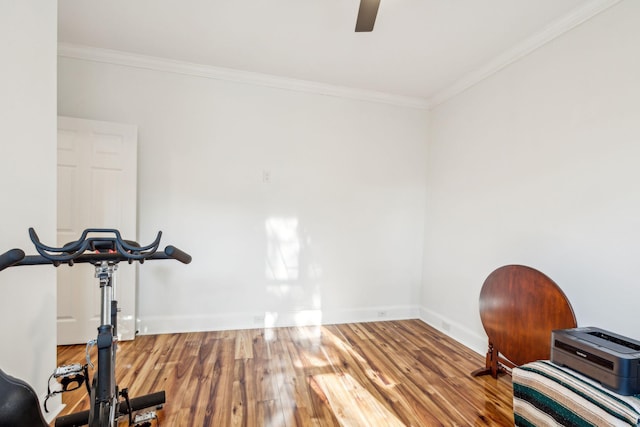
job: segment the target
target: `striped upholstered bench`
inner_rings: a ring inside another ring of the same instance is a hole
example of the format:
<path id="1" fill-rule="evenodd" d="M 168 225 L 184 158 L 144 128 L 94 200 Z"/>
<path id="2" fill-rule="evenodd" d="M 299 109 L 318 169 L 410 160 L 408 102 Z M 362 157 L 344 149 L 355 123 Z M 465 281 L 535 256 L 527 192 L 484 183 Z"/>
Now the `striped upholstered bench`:
<path id="1" fill-rule="evenodd" d="M 536 361 L 513 369 L 512 374 L 514 397 L 514 417 L 515 425 L 520 427 L 541 426 L 574 426 L 578 427 L 631 426 L 640 426 L 640 395 L 632 396 L 622 396 L 604 388 L 595 382 L 570 369 L 558 366 L 548 361 Z"/>

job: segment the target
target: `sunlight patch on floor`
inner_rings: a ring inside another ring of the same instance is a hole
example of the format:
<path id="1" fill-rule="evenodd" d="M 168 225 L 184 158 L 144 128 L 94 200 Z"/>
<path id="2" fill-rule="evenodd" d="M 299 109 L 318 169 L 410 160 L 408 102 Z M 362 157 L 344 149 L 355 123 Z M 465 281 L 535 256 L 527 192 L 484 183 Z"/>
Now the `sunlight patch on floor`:
<path id="1" fill-rule="evenodd" d="M 311 379 L 324 395 L 336 418 L 342 427 L 368 427 L 375 425 L 390 427 L 405 427 L 404 423 L 393 414 L 356 380 L 349 374 L 333 374 L 314 375 Z"/>

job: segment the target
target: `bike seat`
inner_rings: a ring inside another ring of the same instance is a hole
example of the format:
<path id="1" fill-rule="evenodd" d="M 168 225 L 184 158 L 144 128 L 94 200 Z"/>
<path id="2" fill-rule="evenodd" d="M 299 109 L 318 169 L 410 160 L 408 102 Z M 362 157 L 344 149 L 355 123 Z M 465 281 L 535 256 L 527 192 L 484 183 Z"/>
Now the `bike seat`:
<path id="1" fill-rule="evenodd" d="M 0 427 L 14 427 L 18 426 L 27 427 L 49 427 L 42 415 L 39 402 L 36 394 L 32 387 L 22 380 L 10 376 L 6 374 L 0 368 Z"/>

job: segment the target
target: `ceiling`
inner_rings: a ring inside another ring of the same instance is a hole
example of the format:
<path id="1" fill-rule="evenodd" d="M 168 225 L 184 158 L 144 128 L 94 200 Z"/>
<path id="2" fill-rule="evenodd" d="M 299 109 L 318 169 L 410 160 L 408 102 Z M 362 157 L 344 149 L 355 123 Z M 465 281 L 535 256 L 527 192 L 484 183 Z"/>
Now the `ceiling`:
<path id="1" fill-rule="evenodd" d="M 354 29 L 360 0 L 59 0 L 59 43 L 108 49 L 202 65 L 240 70 L 388 94 L 428 100 L 515 47 L 523 45 L 579 12 L 607 2 L 603 0 L 382 0 L 373 33 L 356 33 Z"/>

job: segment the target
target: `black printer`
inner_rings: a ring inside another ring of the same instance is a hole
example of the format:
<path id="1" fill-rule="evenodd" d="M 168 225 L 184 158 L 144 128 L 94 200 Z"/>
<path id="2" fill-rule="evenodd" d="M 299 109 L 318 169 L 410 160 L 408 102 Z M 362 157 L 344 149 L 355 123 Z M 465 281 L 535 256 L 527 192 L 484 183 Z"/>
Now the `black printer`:
<path id="1" fill-rule="evenodd" d="M 635 340 L 594 327 L 581 327 L 579 328 L 565 329 L 552 331 L 551 340 L 551 361 L 556 364 L 568 367 L 598 382 L 603 386 L 621 395 L 631 395 L 640 393 L 640 341 Z"/>

